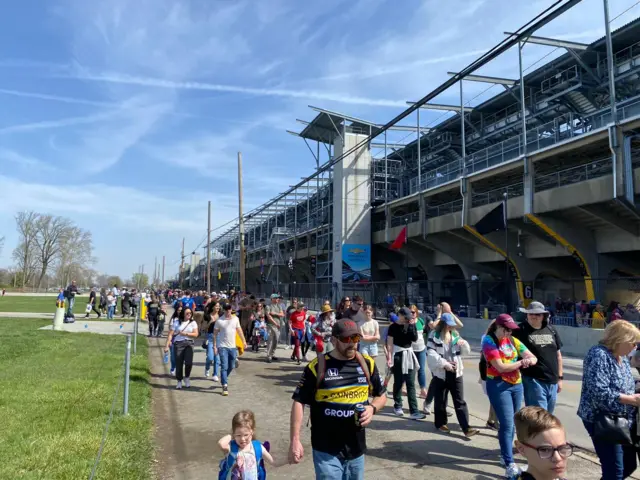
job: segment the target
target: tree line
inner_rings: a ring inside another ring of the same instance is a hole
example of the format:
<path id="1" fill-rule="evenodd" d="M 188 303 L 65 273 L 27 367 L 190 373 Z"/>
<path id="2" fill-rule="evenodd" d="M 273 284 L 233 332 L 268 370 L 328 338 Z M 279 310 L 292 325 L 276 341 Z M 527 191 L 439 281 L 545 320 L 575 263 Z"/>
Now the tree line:
<path id="1" fill-rule="evenodd" d="M 97 260 L 93 255 L 93 241 L 91 232 L 82 228 L 66 217 L 29 211 L 16 213 L 15 219 L 18 236 L 18 243 L 12 253 L 13 266 L 6 268 L 0 268 L 0 287 L 31 288 L 40 291 L 49 288 L 65 287 L 74 279 L 79 286 L 86 287 L 92 286 L 109 287 L 115 285 L 122 286 L 127 285 L 140 288 L 149 287 L 149 276 L 142 273 L 134 273 L 130 279 L 123 279 L 119 276 L 100 273 L 93 268 Z M 4 237 L 0 237 L 0 253 L 4 245 Z"/>

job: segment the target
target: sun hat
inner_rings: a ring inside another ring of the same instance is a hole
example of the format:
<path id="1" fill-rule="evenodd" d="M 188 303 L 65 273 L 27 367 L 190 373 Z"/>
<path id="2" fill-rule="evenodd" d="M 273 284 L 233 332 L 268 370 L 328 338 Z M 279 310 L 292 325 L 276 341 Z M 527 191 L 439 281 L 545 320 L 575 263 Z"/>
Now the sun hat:
<path id="1" fill-rule="evenodd" d="M 549 313 L 541 302 L 536 301 L 532 301 L 529 305 L 527 309 L 522 307 L 518 310 L 523 313 L 530 314 L 545 314 Z"/>
<path id="2" fill-rule="evenodd" d="M 330 305 L 323 305 L 321 309 L 321 312 L 322 314 L 332 312 L 335 310 L 333 309 L 332 309 Z"/>

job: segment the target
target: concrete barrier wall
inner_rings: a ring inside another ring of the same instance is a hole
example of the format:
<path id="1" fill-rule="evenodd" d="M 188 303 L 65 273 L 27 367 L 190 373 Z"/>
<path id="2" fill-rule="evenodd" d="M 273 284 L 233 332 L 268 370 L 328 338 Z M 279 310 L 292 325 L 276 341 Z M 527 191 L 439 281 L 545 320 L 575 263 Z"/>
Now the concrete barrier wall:
<path id="1" fill-rule="evenodd" d="M 562 353 L 576 357 L 583 358 L 589 349 L 594 345 L 598 343 L 603 336 L 604 329 L 581 328 L 562 326 L 554 326 L 559 333 L 563 344 Z M 474 342 L 477 346 L 481 338 L 490 324 L 490 320 L 479 319 L 475 318 L 460 318 L 465 327 L 460 331 L 462 337 L 466 339 L 471 343 L 472 349 L 474 349 Z"/>

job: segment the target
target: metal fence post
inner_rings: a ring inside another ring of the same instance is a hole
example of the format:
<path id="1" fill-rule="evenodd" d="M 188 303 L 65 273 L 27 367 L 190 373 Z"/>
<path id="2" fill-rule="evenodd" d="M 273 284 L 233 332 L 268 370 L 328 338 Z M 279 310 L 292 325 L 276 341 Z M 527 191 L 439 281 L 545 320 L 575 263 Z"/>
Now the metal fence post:
<path id="1" fill-rule="evenodd" d="M 125 357 L 124 388 L 123 411 L 123 415 L 128 415 L 129 393 L 130 362 L 131 354 L 131 334 L 127 334 L 126 346 Z"/>
<path id="2" fill-rule="evenodd" d="M 134 355 L 137 354 L 137 346 L 138 326 L 138 322 L 141 314 L 142 306 L 142 302 L 144 301 L 144 297 L 141 296 L 140 304 L 138 307 L 134 322 L 133 337 L 134 335 L 133 342 L 133 351 Z"/>

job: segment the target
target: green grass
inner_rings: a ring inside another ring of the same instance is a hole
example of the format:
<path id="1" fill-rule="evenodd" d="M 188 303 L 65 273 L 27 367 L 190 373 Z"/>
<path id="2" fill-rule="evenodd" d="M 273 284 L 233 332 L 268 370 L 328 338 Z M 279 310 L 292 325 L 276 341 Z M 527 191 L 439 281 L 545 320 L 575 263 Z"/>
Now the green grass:
<path id="1" fill-rule="evenodd" d="M 20 319 L 0 319 L 0 328 L 6 335 L 0 347 L 0 479 L 42 480 L 62 480 L 88 478 L 98 451 L 117 385 L 122 380 L 125 339 L 121 336 L 41 331 L 37 329 L 51 322 L 44 320 Z M 122 416 L 122 386 L 119 391 L 113 418 L 97 472 L 96 479 L 122 479 L 143 480 L 150 479 L 153 454 L 150 374 L 146 341 L 138 341 L 138 355 L 132 356 L 129 410 L 129 417 Z"/>
<path id="2" fill-rule="evenodd" d="M 24 313 L 55 313 L 56 305 L 56 296 L 0 296 L 0 312 Z M 85 313 L 85 309 L 88 302 L 88 295 L 77 296 L 74 307 L 74 312 L 76 315 Z M 95 317 L 95 312 L 91 314 Z"/>

